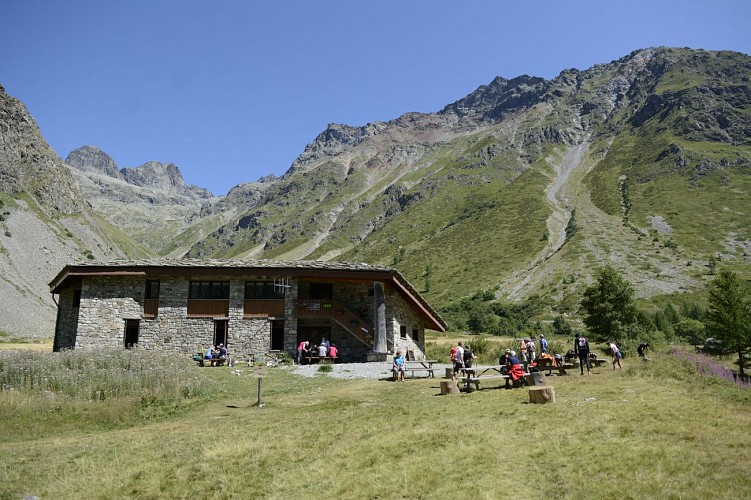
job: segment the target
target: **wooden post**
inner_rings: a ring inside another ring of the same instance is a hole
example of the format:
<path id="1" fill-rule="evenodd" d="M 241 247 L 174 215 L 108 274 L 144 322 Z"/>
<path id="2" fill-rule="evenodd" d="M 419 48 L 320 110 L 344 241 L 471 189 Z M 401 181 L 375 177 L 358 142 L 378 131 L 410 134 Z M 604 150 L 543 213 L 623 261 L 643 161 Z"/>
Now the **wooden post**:
<path id="1" fill-rule="evenodd" d="M 450 378 L 452 379 L 442 381 L 440 382 L 441 388 L 441 395 L 452 394 L 456 394 L 460 393 L 456 378 Z"/>
<path id="2" fill-rule="evenodd" d="M 443 378 L 450 379 L 454 377 L 454 372 L 452 367 L 446 367 L 445 370 L 445 377 Z"/>
<path id="3" fill-rule="evenodd" d="M 553 386 L 545 385 L 541 386 L 535 386 L 529 387 L 529 399 L 530 403 L 535 404 L 555 403 L 555 391 Z"/>

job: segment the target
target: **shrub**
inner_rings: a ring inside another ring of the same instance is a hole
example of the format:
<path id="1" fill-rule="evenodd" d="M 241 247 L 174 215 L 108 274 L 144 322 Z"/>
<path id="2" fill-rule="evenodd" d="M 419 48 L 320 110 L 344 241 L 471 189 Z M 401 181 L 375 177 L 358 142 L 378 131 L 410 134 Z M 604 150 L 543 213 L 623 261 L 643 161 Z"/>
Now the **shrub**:
<path id="1" fill-rule="evenodd" d="M 333 366 L 329 364 L 323 364 L 318 367 L 318 372 L 321 373 L 329 373 L 333 371 Z"/>

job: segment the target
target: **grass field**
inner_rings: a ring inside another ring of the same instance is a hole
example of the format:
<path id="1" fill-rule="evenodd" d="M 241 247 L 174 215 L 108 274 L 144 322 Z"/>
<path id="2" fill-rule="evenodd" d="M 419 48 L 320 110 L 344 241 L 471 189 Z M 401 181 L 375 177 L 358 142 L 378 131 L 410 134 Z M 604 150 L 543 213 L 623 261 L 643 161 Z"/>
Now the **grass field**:
<path id="1" fill-rule="evenodd" d="M 293 375 L 285 368 L 271 368 L 263 382 L 265 407 L 257 408 L 257 381 L 247 368 L 194 368 L 193 373 L 213 385 L 212 396 L 195 399 L 174 414 L 153 414 L 117 401 L 83 402 L 66 415 L 38 404 L 19 411 L 19 395 L 5 388 L 0 394 L 3 423 L 0 433 L 0 499 L 33 495 L 43 498 L 443 498 L 461 494 L 474 498 L 532 497 L 577 498 L 748 498 L 751 493 L 751 439 L 749 435 L 751 392 L 724 381 L 702 377 L 670 355 L 656 354 L 652 364 L 628 357 L 621 372 L 603 366 L 591 376 L 550 377 L 558 400 L 552 405 L 529 405 L 526 389 L 489 388 L 467 394 L 439 396 L 439 379 L 415 379 L 403 384 L 375 380 L 341 381 L 321 374 L 311 379 Z M 131 418 L 112 418 L 118 411 L 134 413 Z"/>

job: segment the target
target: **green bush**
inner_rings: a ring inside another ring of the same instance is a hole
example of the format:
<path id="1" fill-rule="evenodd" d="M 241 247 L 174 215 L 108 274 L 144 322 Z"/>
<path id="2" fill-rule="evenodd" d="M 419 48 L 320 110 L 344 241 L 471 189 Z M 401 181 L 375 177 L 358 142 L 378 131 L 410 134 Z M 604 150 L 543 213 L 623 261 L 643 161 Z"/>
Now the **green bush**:
<path id="1" fill-rule="evenodd" d="M 333 366 L 329 364 L 323 364 L 318 367 L 318 372 L 321 373 L 329 373 L 333 371 Z"/>

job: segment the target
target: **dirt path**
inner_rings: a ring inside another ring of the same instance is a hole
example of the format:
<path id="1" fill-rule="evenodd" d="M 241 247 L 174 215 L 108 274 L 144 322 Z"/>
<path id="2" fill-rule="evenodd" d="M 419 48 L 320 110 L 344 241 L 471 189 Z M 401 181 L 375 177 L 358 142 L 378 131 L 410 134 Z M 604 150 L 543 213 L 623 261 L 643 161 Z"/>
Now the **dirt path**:
<path id="1" fill-rule="evenodd" d="M 546 197 L 551 208 L 551 213 L 547 218 L 548 241 L 545 247 L 531 261 L 529 265 L 516 272 L 502 284 L 502 290 L 512 299 L 520 299 L 530 287 L 549 271 L 545 266 L 541 265 L 562 247 L 566 239 L 566 228 L 571 217 L 571 200 L 578 191 L 587 168 L 584 161 L 588 153 L 589 143 L 585 142 L 568 148 L 562 156 L 558 158 L 551 157 L 546 160 L 553 170 L 553 177 L 546 193 Z"/>
<path id="2" fill-rule="evenodd" d="M 589 277 L 597 267 L 608 264 L 613 266 L 634 286 L 637 296 L 646 297 L 657 294 L 667 294 L 698 286 L 698 281 L 693 275 L 698 271 L 685 264 L 691 259 L 674 250 L 663 248 L 653 242 L 652 238 L 641 235 L 623 224 L 621 217 L 609 215 L 601 211 L 591 202 L 588 190 L 584 184 L 584 177 L 595 164 L 588 156 L 588 143 L 570 147 L 557 157 L 547 159 L 554 172 L 546 196 L 552 210 L 546 222 L 549 236 L 547 245 L 524 266 L 514 273 L 501 284 L 501 293 L 512 300 L 519 300 L 540 287 L 540 283 L 547 281 L 554 286 L 566 275 L 574 278 L 574 287 L 588 284 Z M 559 252 L 566 240 L 566 229 L 574 209 L 576 210 L 576 221 L 578 240 L 577 246 L 563 258 Z M 571 252 L 578 254 L 578 260 L 571 260 Z M 643 221 L 646 226 L 650 221 Z"/>

